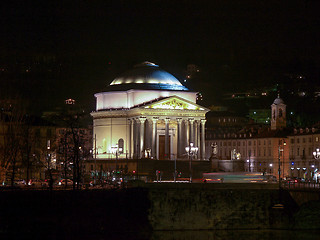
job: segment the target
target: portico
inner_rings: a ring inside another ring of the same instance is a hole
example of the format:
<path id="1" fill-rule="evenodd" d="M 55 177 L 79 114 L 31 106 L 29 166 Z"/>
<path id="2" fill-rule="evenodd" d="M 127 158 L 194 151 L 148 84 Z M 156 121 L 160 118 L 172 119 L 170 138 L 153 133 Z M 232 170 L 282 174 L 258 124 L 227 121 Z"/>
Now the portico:
<path id="1" fill-rule="evenodd" d="M 205 130 L 205 115 L 207 109 L 176 96 L 172 96 L 127 110 L 113 110 L 94 112 L 91 114 L 94 119 L 94 132 L 98 143 L 105 143 L 98 150 L 97 158 L 107 158 L 111 156 L 107 146 L 118 144 L 119 139 L 123 139 L 124 143 L 122 147 L 123 152 L 118 158 L 127 158 L 132 159 L 147 158 L 160 160 L 181 159 L 186 159 L 187 155 L 184 149 L 191 142 L 199 148 L 199 154 L 196 155 L 195 159 L 200 160 L 204 160 L 205 156 L 205 140 L 204 136 Z M 182 106 L 181 109 L 174 109 L 177 105 Z M 166 105 L 172 108 L 165 107 Z"/>

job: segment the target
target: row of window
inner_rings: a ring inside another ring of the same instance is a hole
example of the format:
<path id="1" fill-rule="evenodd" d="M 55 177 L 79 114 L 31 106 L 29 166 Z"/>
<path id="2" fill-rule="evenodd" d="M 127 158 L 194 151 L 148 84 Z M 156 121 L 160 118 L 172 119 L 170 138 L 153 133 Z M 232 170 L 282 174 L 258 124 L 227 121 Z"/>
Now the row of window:
<path id="1" fill-rule="evenodd" d="M 294 144 L 296 141 L 296 143 L 300 143 L 300 138 L 296 138 L 297 139 L 293 138 L 290 140 L 291 144 Z M 308 137 L 308 142 L 311 143 L 312 143 L 312 137 Z M 302 139 L 302 143 L 306 143 L 306 138 L 301 138 Z M 319 137 L 315 137 L 315 142 L 319 142 Z"/>
<path id="2" fill-rule="evenodd" d="M 234 141 L 233 142 L 229 141 L 228 142 L 226 141 L 222 141 L 224 142 L 220 142 L 220 146 L 241 146 L 241 142 L 239 140 L 238 142 Z M 258 145 L 267 145 L 267 143 L 270 147 L 271 143 L 271 140 L 258 140 Z M 249 140 L 248 142 L 248 146 L 256 146 L 256 140 Z M 242 146 L 246 146 L 246 142 L 244 140 L 242 143 Z"/>
<path id="3" fill-rule="evenodd" d="M 258 148 L 258 155 L 256 155 L 256 149 L 249 149 L 248 152 L 244 149 L 240 149 L 239 152 L 242 157 L 263 157 L 270 157 L 272 156 L 272 152 L 271 148 L 265 149 L 267 148 L 260 149 L 262 148 Z M 231 155 L 231 153 L 232 149 L 228 149 L 224 148 L 225 149 L 219 149 L 219 155 L 225 157 L 227 157 Z M 280 156 L 282 156 L 282 152 L 280 152 Z"/>
<path id="4" fill-rule="evenodd" d="M 296 147 L 298 148 L 291 148 L 291 157 L 299 156 L 303 157 L 307 156 L 311 157 L 309 156 L 313 156 L 313 152 L 315 150 L 311 147 L 308 148 L 308 153 L 305 148 L 300 149 L 302 148 L 298 147 Z M 296 149 L 296 152 L 295 150 Z"/>

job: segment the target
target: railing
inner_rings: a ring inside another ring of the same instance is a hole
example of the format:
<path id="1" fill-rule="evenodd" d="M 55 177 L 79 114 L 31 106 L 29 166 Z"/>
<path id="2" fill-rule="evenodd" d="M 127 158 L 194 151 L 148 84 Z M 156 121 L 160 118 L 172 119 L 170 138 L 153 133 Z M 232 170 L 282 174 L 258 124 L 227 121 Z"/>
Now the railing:
<path id="1" fill-rule="evenodd" d="M 320 183 L 312 182 L 282 182 L 280 186 L 286 189 L 301 189 L 312 190 L 310 189 L 320 190 Z"/>

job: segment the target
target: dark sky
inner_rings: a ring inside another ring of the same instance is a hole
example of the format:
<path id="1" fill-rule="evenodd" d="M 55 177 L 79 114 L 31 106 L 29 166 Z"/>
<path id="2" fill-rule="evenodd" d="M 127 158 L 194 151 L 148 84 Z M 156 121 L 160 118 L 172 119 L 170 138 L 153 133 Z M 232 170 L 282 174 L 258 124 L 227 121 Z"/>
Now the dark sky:
<path id="1" fill-rule="evenodd" d="M 244 0 L 232 1 L 223 0 L 193 1 L 156 1 L 109 1 L 8 1 L 2 5 L 1 16 L 1 37 L 0 48 L 3 64 L 9 56 L 30 56 L 38 54 L 53 55 L 65 66 L 66 73 L 57 80 L 57 86 L 63 86 L 62 94 L 81 98 L 89 94 L 92 101 L 92 93 L 108 84 L 115 76 L 139 62 L 146 60 L 153 61 L 179 78 L 183 76 L 183 71 L 188 63 L 195 63 L 203 70 L 205 83 L 215 88 L 237 86 L 272 81 L 283 74 L 292 72 L 304 74 L 311 81 L 317 82 L 319 78 L 320 56 L 319 31 L 320 27 L 320 1 L 286 1 L 258 0 L 248 1 Z"/>

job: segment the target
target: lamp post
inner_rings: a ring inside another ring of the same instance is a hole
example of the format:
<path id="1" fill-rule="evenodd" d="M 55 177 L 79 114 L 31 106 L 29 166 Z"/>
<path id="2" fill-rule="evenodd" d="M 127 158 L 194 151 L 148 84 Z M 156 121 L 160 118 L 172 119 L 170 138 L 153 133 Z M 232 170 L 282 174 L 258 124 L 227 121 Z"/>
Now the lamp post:
<path id="1" fill-rule="evenodd" d="M 281 148 L 282 142 L 283 141 L 279 140 L 278 149 L 278 170 L 279 190 L 281 187 L 281 152 L 284 152 L 284 148 Z M 284 146 L 286 146 L 286 142 L 284 140 L 283 145 Z"/>
<path id="2" fill-rule="evenodd" d="M 313 152 L 313 155 L 315 160 L 319 160 L 320 158 L 320 149 L 318 148 L 315 149 L 317 150 Z M 315 174 L 315 172 L 319 170 L 318 169 L 317 167 L 314 171 L 314 176 Z M 316 182 L 318 182 L 318 178 L 316 175 Z"/>
<path id="3" fill-rule="evenodd" d="M 248 172 L 251 172 L 251 150 L 249 150 L 248 154 L 249 152 L 248 156 L 249 154 L 249 159 L 247 160 L 248 164 Z"/>
<path id="4" fill-rule="evenodd" d="M 116 179 L 117 181 L 117 168 L 118 170 L 117 164 L 119 152 L 120 153 L 122 152 L 122 148 L 119 148 L 117 143 L 116 146 L 112 146 L 111 149 L 112 154 L 115 155 L 116 158 L 115 163 L 115 167 Z"/>
<path id="5" fill-rule="evenodd" d="M 192 156 L 196 154 L 198 150 L 198 147 L 194 147 L 192 142 L 191 142 L 188 144 L 190 145 L 185 148 L 185 149 L 189 157 L 189 175 L 190 173 L 189 179 L 190 184 L 192 181 Z"/>

